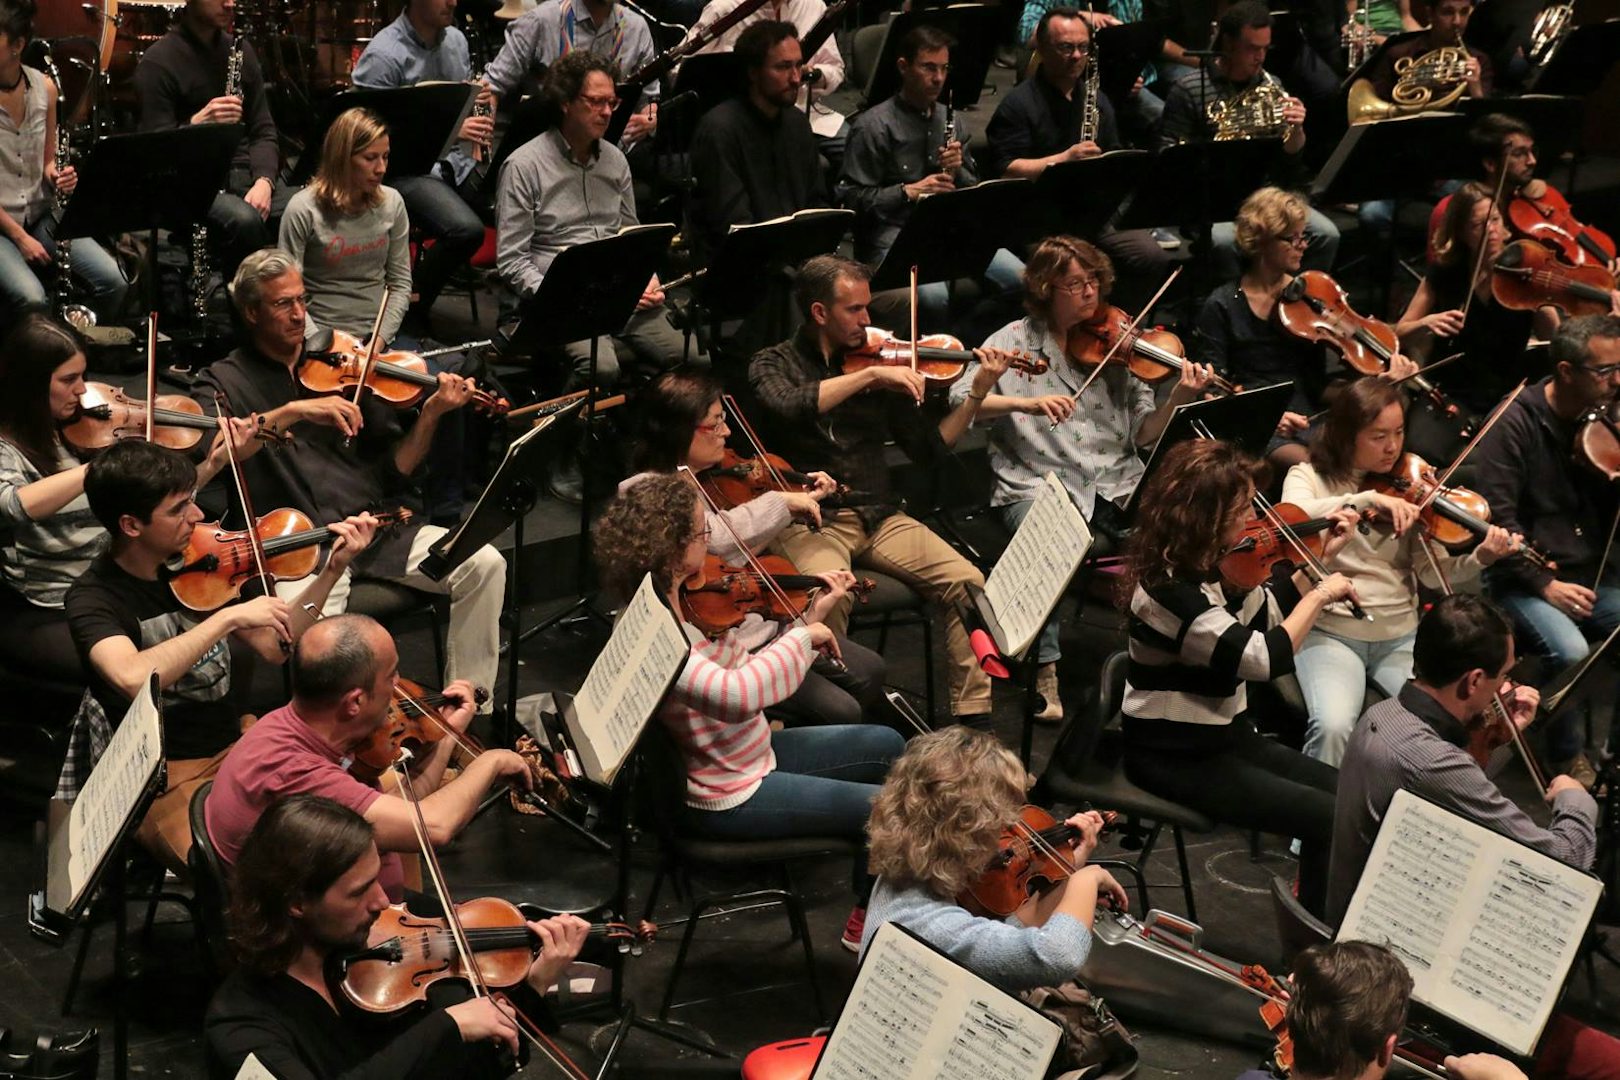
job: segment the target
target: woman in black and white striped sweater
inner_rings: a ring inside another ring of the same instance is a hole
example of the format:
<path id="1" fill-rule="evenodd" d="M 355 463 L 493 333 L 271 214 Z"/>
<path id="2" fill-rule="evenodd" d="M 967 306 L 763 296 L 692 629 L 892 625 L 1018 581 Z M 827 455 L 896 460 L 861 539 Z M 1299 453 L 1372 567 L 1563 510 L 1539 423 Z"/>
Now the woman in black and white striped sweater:
<path id="1" fill-rule="evenodd" d="M 1245 716 L 1247 681 L 1268 681 L 1293 672 L 1295 651 L 1326 605 L 1355 596 L 1350 580 L 1336 573 L 1313 585 L 1301 572 L 1244 592 L 1223 581 L 1217 568 L 1221 555 L 1240 539 L 1249 516 L 1258 462 L 1237 448 L 1219 441 L 1195 440 L 1174 447 L 1140 493 L 1137 520 L 1129 541 L 1126 586 L 1130 591 L 1130 657 L 1124 706 L 1125 765 L 1130 779 L 1143 788 L 1231 825 L 1299 837 L 1301 845 L 1300 897 L 1307 906 L 1319 911 L 1332 828 L 1336 770 L 1261 735 Z M 1341 509 L 1325 546 L 1327 560 L 1349 539 L 1356 519 L 1353 509 Z"/>

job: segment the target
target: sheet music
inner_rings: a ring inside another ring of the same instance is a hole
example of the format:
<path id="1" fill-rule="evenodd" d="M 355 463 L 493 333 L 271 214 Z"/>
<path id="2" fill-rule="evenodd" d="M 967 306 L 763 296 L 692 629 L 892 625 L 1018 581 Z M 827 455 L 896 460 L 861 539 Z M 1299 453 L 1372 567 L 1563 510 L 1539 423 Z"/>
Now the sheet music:
<path id="1" fill-rule="evenodd" d="M 1531 1055 L 1565 981 L 1603 890 L 1598 880 L 1402 790 L 1393 799 L 1338 935 L 1340 940 L 1363 939 L 1386 944 L 1402 958 L 1414 978 L 1414 998 L 1520 1055 Z"/>
<path id="2" fill-rule="evenodd" d="M 52 910 L 66 914 L 74 909 L 94 879 L 97 871 L 118 844 L 163 763 L 161 715 L 149 678 L 133 701 L 105 751 L 50 842 L 47 872 L 46 905 Z"/>
<path id="3" fill-rule="evenodd" d="M 610 783 L 689 654 L 690 645 L 679 624 L 660 597 L 649 573 L 624 609 L 608 641 L 574 699 L 572 712 L 564 714 L 587 777 L 599 783 Z"/>
<path id="4" fill-rule="evenodd" d="M 1004 655 L 1023 656 L 1058 603 L 1092 543 L 1092 534 L 1081 512 L 1053 471 L 1043 476 L 1043 488 L 990 575 L 985 588 L 985 596 L 1006 640 L 997 642 Z"/>
<path id="5" fill-rule="evenodd" d="M 236 1075 L 235 1080 L 277 1080 L 267 1067 L 262 1064 L 254 1054 L 249 1053 Z"/>
<path id="6" fill-rule="evenodd" d="M 1037 1080 L 1044 1076 L 1060 1035 L 1057 1025 L 1007 993 L 1001 991 L 891 923 L 878 929 L 840 1018 L 812 1074 L 818 1080 L 903 1080 L 908 1077 L 954 1080 Z"/>

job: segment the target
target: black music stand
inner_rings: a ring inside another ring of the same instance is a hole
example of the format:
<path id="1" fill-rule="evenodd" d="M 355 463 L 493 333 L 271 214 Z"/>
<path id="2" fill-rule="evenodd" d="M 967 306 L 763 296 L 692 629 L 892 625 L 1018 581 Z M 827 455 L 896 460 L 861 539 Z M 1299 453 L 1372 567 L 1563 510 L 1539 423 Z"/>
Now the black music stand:
<path id="1" fill-rule="evenodd" d="M 673 94 L 695 93 L 697 100 L 697 108 L 693 115 L 693 120 L 722 102 L 742 93 L 746 84 L 745 72 L 741 61 L 733 51 L 714 53 L 705 53 L 692 56 L 683 62 L 675 75 Z"/>
<path id="2" fill-rule="evenodd" d="M 941 99 L 950 101 L 955 108 L 970 108 L 978 103 L 994 56 L 1002 15 L 1000 6 L 980 3 L 954 3 L 947 6 L 899 11 L 894 14 L 884 35 L 879 57 L 867 91 L 867 104 L 875 105 L 898 91 L 899 77 L 896 64 L 900 43 L 911 29 L 920 25 L 932 26 L 951 35 L 955 40 L 950 59 L 951 69 Z"/>
<path id="3" fill-rule="evenodd" d="M 560 106 L 547 94 L 541 93 L 529 97 L 520 102 L 504 132 L 494 145 L 486 175 L 497 179 L 504 163 L 512 154 L 533 139 L 557 126 L 561 118 Z M 617 134 L 610 131 L 610 141 L 616 141 Z"/>
<path id="4" fill-rule="evenodd" d="M 1154 164 L 1155 156 L 1150 150 L 1114 150 L 1092 158 L 1058 163 L 1047 167 L 1036 180 L 1036 195 L 1053 231 L 1091 238 L 1110 221 L 1134 191 L 1143 184 Z"/>
<path id="5" fill-rule="evenodd" d="M 1123 102 L 1146 66 L 1160 56 L 1166 36 L 1161 26 L 1152 20 L 1104 27 L 1093 34 L 1093 60 L 1098 66 L 1098 84 L 1111 102 Z"/>
<path id="6" fill-rule="evenodd" d="M 1262 457 L 1294 392 L 1293 383 L 1280 383 L 1216 399 L 1195 401 L 1177 407 L 1155 445 L 1147 463 L 1144 473 L 1123 510 L 1126 520 L 1134 516 L 1138 496 L 1172 447 L 1190 439 L 1203 437 L 1199 425 L 1214 437 L 1234 443 L 1252 456 Z"/>
<path id="7" fill-rule="evenodd" d="M 765 301 L 782 270 L 794 268 L 812 256 L 834 252 L 855 219 L 855 211 L 835 209 L 803 210 L 789 217 L 756 224 L 734 227 L 725 235 L 713 257 L 705 277 L 694 283 L 694 290 L 711 323 L 711 341 L 720 341 L 720 322 L 749 315 Z"/>
<path id="8" fill-rule="evenodd" d="M 1558 43 L 1544 66 L 1529 79 L 1527 88 L 1538 94 L 1567 95 L 1585 98 L 1599 87 L 1620 55 L 1620 20 L 1611 19 L 1575 27 Z"/>
<path id="9" fill-rule="evenodd" d="M 319 107 L 314 128 L 292 176 L 293 183 L 304 183 L 313 175 L 327 131 L 340 114 L 352 108 L 363 107 L 376 113 L 389 128 L 390 148 L 388 178 L 426 175 L 449 153 L 463 119 L 469 114 L 477 94 L 473 83 L 428 83 L 409 87 L 347 90 L 328 99 Z"/>
<path id="10" fill-rule="evenodd" d="M 1028 179 L 993 180 L 969 188 L 926 196 L 916 203 L 897 237 L 871 279 L 873 291 L 908 287 L 910 266 L 918 266 L 920 284 L 980 277 L 998 249 L 1015 243 L 1033 225 L 1034 182 Z"/>
<path id="11" fill-rule="evenodd" d="M 661 264 L 677 229 L 672 224 L 634 226 L 613 237 L 578 244 L 561 252 L 549 267 L 538 290 L 520 304 L 519 321 L 510 334 L 507 354 L 532 355 L 535 350 L 589 340 L 590 347 L 584 411 L 586 439 L 593 439 L 600 338 L 620 332 L 635 313 L 638 302 Z M 518 644 L 578 614 L 592 614 L 584 580 L 589 554 L 590 493 L 588 475 L 583 484 L 579 518 L 578 591 L 575 601 L 562 611 L 511 638 L 509 664 L 516 666 Z"/>

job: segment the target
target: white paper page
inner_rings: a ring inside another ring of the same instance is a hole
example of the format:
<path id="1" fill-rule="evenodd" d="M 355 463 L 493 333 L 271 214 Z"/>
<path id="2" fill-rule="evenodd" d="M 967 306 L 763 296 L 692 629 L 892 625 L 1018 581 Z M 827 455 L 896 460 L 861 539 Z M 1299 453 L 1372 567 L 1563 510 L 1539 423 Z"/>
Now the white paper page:
<path id="1" fill-rule="evenodd" d="M 1045 474 L 1042 490 L 991 573 L 984 592 L 1005 639 L 997 644 L 1012 656 L 1021 656 L 1029 647 L 1060 600 L 1092 542 L 1092 534 L 1081 512 L 1054 473 Z"/>
<path id="2" fill-rule="evenodd" d="M 247 1057 L 236 1075 L 235 1080 L 276 1080 L 273 1074 L 259 1060 L 256 1056 L 250 1053 Z"/>

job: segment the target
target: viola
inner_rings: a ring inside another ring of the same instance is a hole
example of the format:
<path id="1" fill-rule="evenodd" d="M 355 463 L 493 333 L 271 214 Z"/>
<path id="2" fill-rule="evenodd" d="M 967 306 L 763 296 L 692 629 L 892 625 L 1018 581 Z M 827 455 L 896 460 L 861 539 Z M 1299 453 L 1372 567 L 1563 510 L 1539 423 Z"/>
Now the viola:
<path id="1" fill-rule="evenodd" d="M 340 330 L 331 330 L 331 344 L 326 349 L 307 351 L 297 368 L 300 385 L 318 394 L 352 393 L 360 376 L 367 350 L 356 336 Z M 413 408 L 438 388 L 438 379 L 428 371 L 426 360 L 417 354 L 398 350 L 377 353 L 366 380 L 366 388 L 372 395 L 396 408 Z M 503 415 L 510 408 L 507 400 L 480 389 L 474 389 L 471 398 L 479 410 Z"/>
<path id="2" fill-rule="evenodd" d="M 1071 362 L 1088 371 L 1105 362 L 1122 365 L 1135 377 L 1152 385 L 1178 375 L 1186 362 L 1184 345 L 1176 334 L 1161 328 L 1147 329 L 1133 328 L 1133 317 L 1118 306 L 1103 304 L 1091 320 L 1073 326 L 1066 336 L 1065 351 Z M 1215 376 L 1211 385 L 1224 394 L 1236 393 L 1238 388 L 1220 376 Z"/>
<path id="3" fill-rule="evenodd" d="M 1512 231 L 1517 236 L 1540 243 L 1556 252 L 1566 262 L 1574 266 L 1593 265 L 1606 267 L 1615 260 L 1617 253 L 1615 241 L 1605 232 L 1582 223 L 1575 218 L 1565 196 L 1545 184 L 1543 194 L 1533 199 L 1521 193 L 1509 200 L 1506 217 Z"/>
<path id="4" fill-rule="evenodd" d="M 354 751 L 350 774 L 372 783 L 383 775 L 398 757 L 401 746 L 408 747 L 419 759 L 422 749 L 441 740 L 446 734 L 446 725 L 438 716 L 429 716 L 426 711 L 446 705 L 458 706 L 464 703 L 460 697 L 426 689 L 400 676 L 396 681 L 387 714 L 365 743 Z M 487 689 L 477 687 L 474 694 L 474 702 L 480 706 L 489 700 Z"/>
<path id="5" fill-rule="evenodd" d="M 1575 460 L 1612 481 L 1620 478 L 1620 403 L 1611 402 L 1585 413 L 1579 421 L 1574 446 Z"/>
<path id="6" fill-rule="evenodd" d="M 192 611 L 213 611 L 239 597 L 244 584 L 260 577 L 260 568 L 255 565 L 252 542 L 246 530 L 225 530 L 216 522 L 195 525 L 177 567 L 162 572 L 177 600 Z M 254 532 L 265 559 L 263 570 L 273 580 L 297 580 L 314 573 L 321 560 L 319 547 L 333 538 L 329 526 L 313 527 L 309 518 L 300 511 L 282 507 L 257 519 Z M 414 515 L 404 507 L 376 515 L 382 529 L 408 524 Z"/>
<path id="7" fill-rule="evenodd" d="M 171 449 L 185 451 L 196 447 L 205 433 L 219 430 L 216 420 L 205 415 L 200 404 L 185 395 L 157 395 L 150 410 L 146 401 L 132 397 L 120 388 L 97 382 L 89 382 L 80 400 L 80 408 L 74 419 L 61 428 L 61 435 L 68 445 L 81 452 L 99 451 L 125 439 L 144 439 L 149 412 L 153 423 L 153 442 Z M 262 419 L 256 437 L 277 444 L 291 440 L 289 436 L 263 424 Z"/>
<path id="8" fill-rule="evenodd" d="M 716 636 L 741 624 L 749 613 L 775 620 L 795 619 L 805 608 L 810 590 L 826 588 L 826 583 L 819 577 L 799 574 L 796 567 L 786 557 L 771 555 L 756 556 L 760 568 L 727 566 L 719 556 L 707 555 L 703 570 L 682 584 L 681 605 L 684 618 L 709 636 Z M 870 578 L 858 580 L 848 591 L 863 603 L 876 585 Z"/>
<path id="9" fill-rule="evenodd" d="M 1217 564 L 1222 578 L 1236 588 L 1246 590 L 1256 588 L 1269 578 L 1274 564 L 1294 565 L 1303 559 L 1284 529 L 1262 516 L 1254 516 L 1246 525 L 1242 537 L 1224 553 Z M 1279 520 L 1291 529 L 1310 556 L 1319 560 L 1322 556 L 1326 533 L 1335 525 L 1332 518 L 1311 518 L 1302 508 L 1290 503 L 1278 503 L 1272 508 Z"/>
<path id="10" fill-rule="evenodd" d="M 1005 829 L 999 839 L 997 852 L 989 867 L 980 878 L 958 895 L 957 903 L 973 914 L 985 917 L 1005 918 L 1024 904 L 1029 898 L 1072 877 L 1076 867 L 1066 858 L 1072 844 L 1082 836 L 1081 830 L 1057 819 L 1041 807 L 1026 805 L 1021 808 L 1019 819 Z M 1105 827 L 1112 824 L 1118 815 L 1104 813 Z"/>
<path id="11" fill-rule="evenodd" d="M 1437 471 L 1418 455 L 1407 451 L 1400 456 L 1390 473 L 1372 477 L 1374 490 L 1396 497 L 1423 508 L 1419 521 L 1435 541 L 1448 546 L 1457 546 L 1483 539 L 1489 525 L 1490 507 L 1485 498 L 1472 490 L 1456 486 L 1440 486 Z M 1552 564 L 1544 554 L 1525 543 L 1520 543 L 1511 554 L 1521 555 L 1539 567 L 1549 568 Z"/>
<path id="12" fill-rule="evenodd" d="M 486 987 L 505 989 L 522 983 L 541 943 L 527 925 L 523 913 L 514 905 L 500 898 L 483 897 L 456 904 L 456 913 L 475 958 L 476 974 L 465 971 L 446 919 L 416 915 L 401 903 L 383 910 L 370 929 L 367 948 L 341 960 L 343 994 L 353 1005 L 369 1013 L 387 1014 L 427 1001 L 427 988 L 442 979 L 479 979 Z M 656 938 L 657 926 L 645 920 L 634 926 L 622 921 L 593 924 L 589 936 L 614 942 L 624 951 L 638 951 L 641 945 Z"/>
<path id="13" fill-rule="evenodd" d="M 951 385 L 961 376 L 967 364 L 977 359 L 972 351 L 964 348 L 961 341 L 949 335 L 939 334 L 919 337 L 916 349 L 916 369 L 924 378 L 928 387 L 942 387 Z M 865 345 L 844 354 L 844 373 L 851 373 L 878 366 L 912 366 L 913 352 L 911 343 L 875 326 L 867 326 Z M 1045 360 L 1019 352 L 1012 357 L 1009 366 L 1013 369 L 1031 375 L 1044 373 L 1048 366 Z"/>
<path id="14" fill-rule="evenodd" d="M 1560 261 L 1550 250 L 1534 240 L 1519 240 L 1507 245 L 1493 264 L 1491 283 L 1493 297 L 1504 307 L 1519 310 L 1532 310 L 1545 306 L 1557 307 L 1570 317 L 1592 314 L 1608 314 L 1611 309 L 1611 296 L 1616 286 L 1614 276 L 1604 267 L 1596 265 L 1570 266 Z"/>

